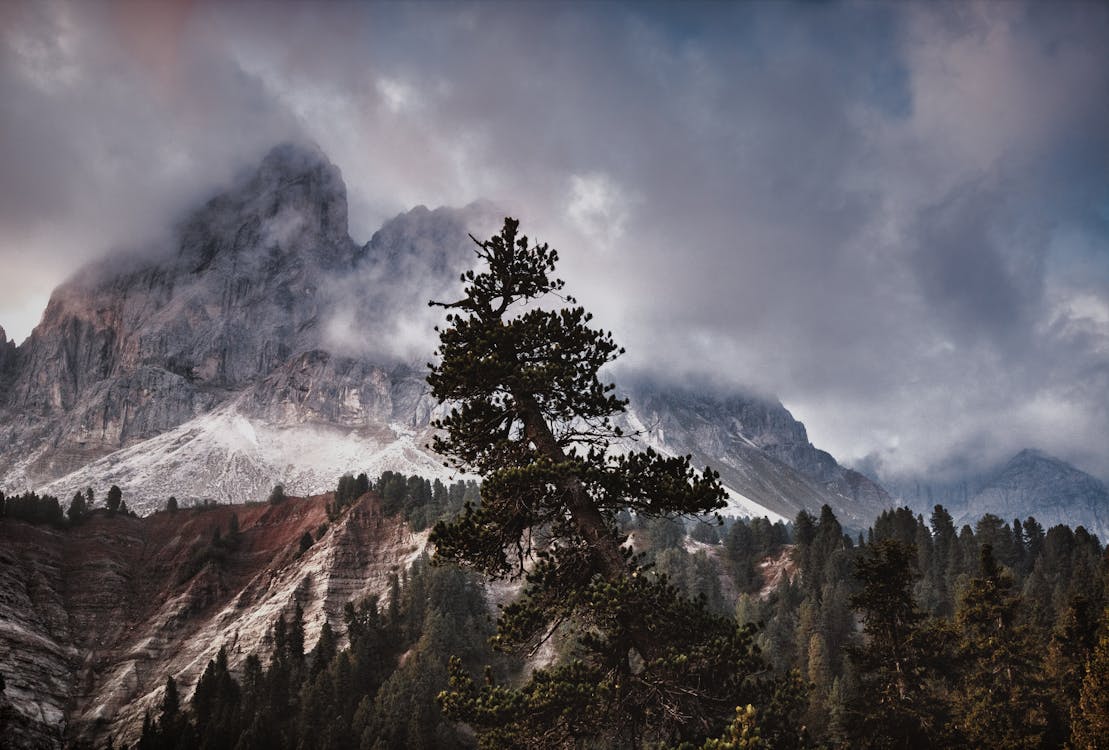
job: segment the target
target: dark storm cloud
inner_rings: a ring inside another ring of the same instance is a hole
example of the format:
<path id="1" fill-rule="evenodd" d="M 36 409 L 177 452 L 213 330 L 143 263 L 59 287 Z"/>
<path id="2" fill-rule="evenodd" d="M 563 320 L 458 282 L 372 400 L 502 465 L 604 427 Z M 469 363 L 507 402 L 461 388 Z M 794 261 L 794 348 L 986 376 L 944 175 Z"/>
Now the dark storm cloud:
<path id="1" fill-rule="evenodd" d="M 30 306 L 23 294 L 56 283 L 75 260 L 158 233 L 189 203 L 281 138 L 311 137 L 342 167 L 350 193 L 352 234 L 364 242 L 384 219 L 417 204 L 460 206 L 487 197 L 522 217 L 526 231 L 559 247 L 570 286 L 629 349 L 628 365 L 675 378 L 687 373 L 776 392 L 808 424 L 813 441 L 846 460 L 868 459 L 890 473 L 993 461 L 1026 446 L 1039 446 L 1108 476 L 1106 393 L 1109 360 L 1109 10 L 1094 4 L 839 4 L 214 4 L 14 4 L 3 12 L 0 249 L 7 268 L 1 322 Z M 57 266 L 51 274 L 29 260 L 28 249 Z"/>
<path id="2" fill-rule="evenodd" d="M 1004 187 L 985 187 L 977 182 L 957 187 L 938 203 L 924 208 L 919 212 L 914 234 L 917 244 L 912 255 L 911 267 L 917 278 L 926 301 L 949 331 L 969 346 L 982 345 L 1025 346 L 1024 338 L 1042 305 L 1043 272 L 1039 258 L 1046 249 L 1044 232 L 1024 226 L 1024 232 L 1004 231 L 1021 225 L 1020 217 L 1006 211 Z"/>

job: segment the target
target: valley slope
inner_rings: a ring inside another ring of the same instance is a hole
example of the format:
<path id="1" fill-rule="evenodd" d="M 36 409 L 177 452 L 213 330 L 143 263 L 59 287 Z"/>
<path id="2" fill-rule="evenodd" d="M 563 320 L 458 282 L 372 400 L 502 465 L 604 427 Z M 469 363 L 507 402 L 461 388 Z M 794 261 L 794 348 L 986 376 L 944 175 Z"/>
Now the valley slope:
<path id="1" fill-rule="evenodd" d="M 345 602 L 386 594 L 390 575 L 404 568 L 425 549 L 427 533 L 416 534 L 398 517 L 384 515 L 379 498 L 367 494 L 327 527 L 327 496 L 291 498 L 277 505 L 256 504 L 163 511 L 140 519 L 98 512 L 78 526 L 61 530 L 9 520 L 0 521 L 0 668 L 7 685 L 0 697 L 11 718 L 1 734 L 10 747 L 55 747 L 83 736 L 134 741 L 145 711 L 157 712 L 166 675 L 172 675 L 187 692 L 222 645 L 227 648 L 230 665 L 237 670 L 248 654 L 269 652 L 265 642 L 276 618 L 300 605 L 304 611 L 306 649 L 311 650 L 325 621 L 339 623 Z M 305 533 L 320 538 L 304 552 L 299 542 Z M 233 514 L 241 530 L 231 534 Z"/>

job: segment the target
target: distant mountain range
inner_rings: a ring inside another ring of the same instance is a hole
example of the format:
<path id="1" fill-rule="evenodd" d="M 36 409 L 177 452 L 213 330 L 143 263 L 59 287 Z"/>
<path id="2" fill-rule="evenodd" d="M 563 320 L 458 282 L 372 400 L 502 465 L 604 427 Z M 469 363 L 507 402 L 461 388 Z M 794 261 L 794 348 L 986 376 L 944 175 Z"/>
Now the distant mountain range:
<path id="1" fill-rule="evenodd" d="M 328 490 L 343 472 L 392 470 L 448 478 L 452 475 L 426 447 L 436 406 L 427 391 L 423 373 L 433 342 L 426 300 L 456 294 L 458 273 L 473 263 L 471 232 L 480 235 L 495 229 L 501 216 L 483 202 L 460 209 L 414 209 L 389 221 L 362 247 L 348 236 L 346 188 L 339 170 L 315 147 L 285 144 L 270 151 L 258 168 L 187 216 L 175 229 L 173 246 L 106 260 L 82 270 L 55 291 L 40 324 L 20 347 L 0 335 L 0 489 L 45 489 L 66 501 L 78 488 L 120 485 L 130 507 L 144 513 L 162 506 L 171 494 L 186 502 L 260 500 L 277 481 L 299 495 Z M 895 501 L 876 481 L 841 465 L 809 442 L 805 428 L 775 398 L 619 372 L 618 386 L 631 400 L 626 426 L 644 443 L 667 453 L 691 454 L 696 464 L 716 468 L 731 493 L 730 512 L 790 520 L 803 508 L 815 512 L 826 502 L 849 526 L 862 527 Z M 983 496 L 982 508 L 1017 509 L 1042 497 L 1065 518 L 1071 503 L 1104 509 L 1096 489 L 1046 498 L 1054 475 L 1037 470 L 1013 474 L 1014 481 L 1040 483 L 1044 491 L 1000 489 Z"/>
<path id="2" fill-rule="evenodd" d="M 1109 490 L 1103 482 L 1063 461 L 1036 450 L 1026 449 L 992 470 L 954 482 L 930 482 L 926 480 L 910 480 L 890 484 L 890 489 L 902 502 L 927 516 L 936 504 L 941 504 L 951 512 L 957 523 L 973 523 L 984 514 L 991 513 L 1010 523 L 1015 517 L 1024 520 L 1031 515 L 1046 528 L 1060 523 L 1074 527 L 1081 525 L 1104 541 L 1109 540 Z"/>

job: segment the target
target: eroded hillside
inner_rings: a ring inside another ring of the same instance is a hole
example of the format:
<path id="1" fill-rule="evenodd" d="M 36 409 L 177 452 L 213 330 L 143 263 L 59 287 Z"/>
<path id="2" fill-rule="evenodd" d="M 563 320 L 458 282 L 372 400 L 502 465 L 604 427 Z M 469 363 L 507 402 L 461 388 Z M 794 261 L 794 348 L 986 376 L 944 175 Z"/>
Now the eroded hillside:
<path id="1" fill-rule="evenodd" d="M 408 565 L 425 548 L 426 534 L 413 534 L 401 519 L 384 515 L 379 498 L 366 494 L 331 524 L 326 513 L 331 494 L 307 498 L 290 498 L 277 505 L 218 506 L 160 512 L 144 518 L 96 514 L 77 527 L 60 530 L 5 519 L 0 525 L 0 673 L 5 674 L 9 724 L 4 734 L 17 747 L 59 747 L 64 739 L 90 736 L 135 739 L 145 711 L 158 704 L 166 675 L 173 675 L 182 686 L 193 686 L 209 660 L 225 645 L 233 669 L 252 652 L 262 651 L 276 616 L 300 604 L 304 611 L 306 648 L 311 649 L 325 620 L 339 623 L 345 602 L 386 592 L 390 574 Z M 315 542 L 302 551 L 306 532 Z"/>

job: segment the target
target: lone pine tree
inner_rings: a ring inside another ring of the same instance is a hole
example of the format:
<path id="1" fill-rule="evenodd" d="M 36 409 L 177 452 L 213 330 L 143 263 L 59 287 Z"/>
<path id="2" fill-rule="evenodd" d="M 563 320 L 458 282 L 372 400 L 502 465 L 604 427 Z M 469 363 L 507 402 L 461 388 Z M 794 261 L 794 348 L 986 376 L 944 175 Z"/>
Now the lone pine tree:
<path id="1" fill-rule="evenodd" d="M 504 651 L 532 652 L 559 631 L 567 656 L 552 667 L 537 670 L 519 690 L 496 686 L 489 675 L 480 687 L 455 659 L 451 666 L 451 689 L 439 697 L 447 716 L 474 726 L 486 747 L 563 747 L 592 742 L 608 747 L 701 740 L 719 732 L 756 691 L 752 678 L 763 666 L 751 641 L 752 629 L 709 613 L 703 602 L 684 599 L 666 579 L 642 568 L 623 545 L 614 517 L 625 510 L 646 518 L 709 513 L 722 507 L 725 493 L 714 471 L 696 472 L 687 457 L 665 457 L 653 451 L 613 450 L 623 436 L 612 420 L 626 405 L 599 376 L 600 369 L 622 353 L 609 333 L 590 328 L 591 315 L 563 292 L 563 281 L 553 277 L 558 252 L 518 234 L 518 221 L 506 217 L 501 233 L 484 242 L 474 240 L 481 269 L 463 274 L 464 296 L 455 302 L 431 302 L 449 311 L 428 380 L 434 396 L 452 408 L 436 425 L 445 432 L 433 444 L 455 467 L 483 476 L 480 504 L 467 503 L 458 518 L 436 524 L 431 537 L 439 561 L 454 561 L 495 578 L 526 577 L 522 597 L 502 610 L 493 644 Z M 557 310 L 541 306 L 553 296 L 569 306 Z"/>

